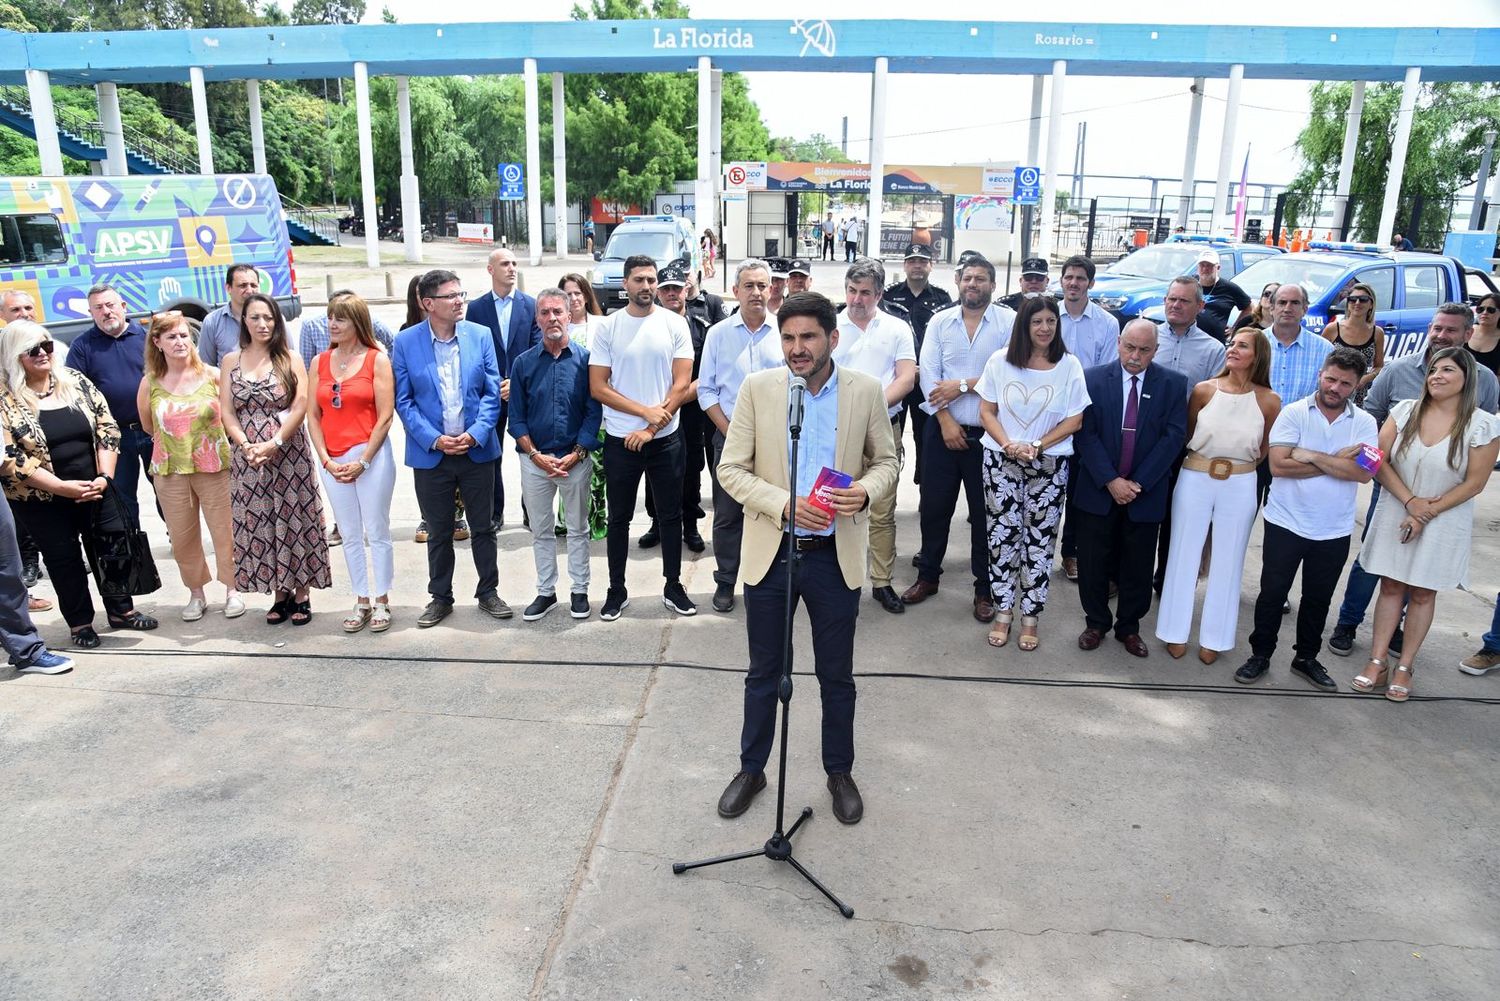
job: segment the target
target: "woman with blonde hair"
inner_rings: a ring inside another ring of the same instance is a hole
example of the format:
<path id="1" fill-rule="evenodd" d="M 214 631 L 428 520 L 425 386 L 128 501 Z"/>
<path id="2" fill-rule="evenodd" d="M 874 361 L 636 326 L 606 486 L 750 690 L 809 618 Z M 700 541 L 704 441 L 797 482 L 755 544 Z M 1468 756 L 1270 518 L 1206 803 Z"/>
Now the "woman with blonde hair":
<path id="1" fill-rule="evenodd" d="M 1271 340 L 1259 329 L 1247 327 L 1236 331 L 1228 342 L 1223 370 L 1215 377 L 1197 384 L 1188 400 L 1187 453 L 1173 493 L 1170 544 L 1155 633 L 1175 659 L 1184 656 L 1192 629 L 1201 555 L 1212 528 L 1211 558 L 1207 589 L 1199 624 L 1199 660 L 1209 665 L 1235 644 L 1244 562 L 1257 507 L 1256 467 L 1267 453 L 1269 435 L 1282 403 L 1270 386 Z"/>
<path id="2" fill-rule="evenodd" d="M 92 625 L 95 611 L 88 588 L 89 571 L 83 555 L 92 555 L 99 534 L 131 530 L 123 501 L 103 502 L 119 458 L 119 427 L 100 391 L 85 377 L 53 362 L 54 343 L 47 329 L 29 321 L 15 321 L 0 330 L 0 420 L 12 445 L 13 465 L 1 478 L 18 521 L 32 534 L 44 558 L 75 646 L 94 649 L 102 643 Z M 147 630 L 157 628 L 157 620 L 134 610 L 131 597 L 104 597 L 108 623 L 115 629 Z"/>
<path id="3" fill-rule="evenodd" d="M 274 298 L 258 293 L 247 298 L 241 318 L 240 349 L 221 360 L 226 377 L 220 379 L 220 404 L 225 429 L 234 449 L 231 464 L 234 557 L 237 590 L 273 594 L 274 601 L 265 618 L 268 624 L 311 622 L 309 587 L 331 587 L 329 555 L 310 448 L 302 426 L 308 408 L 307 375 L 300 356 L 288 348 L 284 320 Z"/>
<path id="4" fill-rule="evenodd" d="M 224 617 L 237 619 L 247 608 L 235 588 L 230 487 L 230 448 L 221 415 L 219 371 L 203 362 L 194 345 L 192 326 L 179 310 L 152 316 L 145 347 L 145 372 L 136 396 L 141 427 L 153 442 L 150 471 L 181 578 L 191 594 L 180 615 L 185 622 L 199 621 L 208 609 L 204 588 L 211 578 L 202 543 L 202 522 L 206 522 L 213 541 L 218 580 L 225 588 Z"/>
<path id="5" fill-rule="evenodd" d="M 1360 382 L 1353 399 L 1356 406 L 1362 407 L 1370 386 L 1384 364 L 1385 356 L 1384 331 L 1375 323 L 1376 297 L 1372 287 L 1363 283 L 1352 283 L 1346 291 L 1344 301 L 1344 314 L 1324 327 L 1322 336 L 1336 346 L 1348 347 L 1365 357 L 1367 370 Z"/>
<path id="6" fill-rule="evenodd" d="M 308 430 L 338 528 L 345 541 L 343 548 L 355 598 L 354 610 L 343 621 L 344 632 L 355 633 L 369 626 L 372 632 L 383 632 L 390 627 L 389 592 L 393 576 L 393 551 L 390 529 L 390 513 L 396 469 L 388 436 L 394 414 L 394 377 L 390 359 L 377 345 L 367 304 L 359 296 L 350 294 L 331 301 L 328 307 L 329 349 L 316 356 L 310 375 Z M 373 582 L 368 568 L 373 565 Z"/>

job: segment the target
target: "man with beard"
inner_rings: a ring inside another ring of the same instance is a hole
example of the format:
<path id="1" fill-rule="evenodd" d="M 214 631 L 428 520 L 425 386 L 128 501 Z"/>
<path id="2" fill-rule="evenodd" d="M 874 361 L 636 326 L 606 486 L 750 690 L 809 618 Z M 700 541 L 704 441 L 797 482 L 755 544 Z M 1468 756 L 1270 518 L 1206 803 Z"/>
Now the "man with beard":
<path id="1" fill-rule="evenodd" d="M 202 322 L 198 337 L 198 353 L 204 364 L 217 367 L 226 355 L 240 351 L 240 336 L 241 318 L 246 300 L 259 290 L 259 274 L 254 266 L 247 264 L 233 264 L 227 270 L 225 280 L 228 303 L 207 314 Z"/>
<path id="2" fill-rule="evenodd" d="M 915 348 L 920 359 L 928 324 L 935 312 L 951 304 L 953 300 L 946 291 L 929 283 L 932 266 L 932 248 L 928 244 L 912 243 L 907 247 L 904 260 L 905 280 L 889 285 L 882 294 L 882 305 L 899 305 L 912 328 Z M 915 458 L 913 482 L 920 485 L 923 471 L 923 453 L 928 415 L 924 408 L 921 384 L 906 398 L 904 414 L 911 413 Z M 962 273 L 957 284 L 962 285 Z"/>
<path id="3" fill-rule="evenodd" d="M 1366 369 L 1365 357 L 1356 350 L 1340 346 L 1329 354 L 1322 366 L 1316 391 L 1283 407 L 1269 435 L 1269 462 L 1273 478 L 1266 507 L 1261 578 L 1250 639 L 1251 655 L 1234 676 L 1237 683 L 1252 684 L 1265 674 L 1276 647 L 1284 603 L 1300 567 L 1303 589 L 1298 605 L 1295 652 L 1290 670 L 1323 691 L 1335 691 L 1337 686 L 1317 659 L 1330 603 L 1349 549 L 1356 510 L 1358 486 L 1371 480 L 1373 474 L 1357 460 L 1364 449 L 1378 448 L 1379 429 L 1374 418 L 1353 404 L 1352 397 Z"/>
<path id="4" fill-rule="evenodd" d="M 992 304 L 996 273 L 992 264 L 981 258 L 965 265 L 959 287 L 960 308 L 939 311 L 928 326 L 919 365 L 923 397 L 922 409 L 935 418 L 926 425 L 928 439 L 917 461 L 926 463 L 921 480 L 920 518 L 922 543 L 918 558 L 919 579 L 900 597 L 906 606 L 920 603 L 937 592 L 958 495 L 962 487 L 968 508 L 972 574 L 974 579 L 973 616 L 981 622 L 991 622 L 995 614 L 988 573 L 989 556 L 980 441 L 985 433 L 979 418 L 980 399 L 976 387 L 990 357 L 1009 343 L 1016 316 L 1009 308 Z"/>

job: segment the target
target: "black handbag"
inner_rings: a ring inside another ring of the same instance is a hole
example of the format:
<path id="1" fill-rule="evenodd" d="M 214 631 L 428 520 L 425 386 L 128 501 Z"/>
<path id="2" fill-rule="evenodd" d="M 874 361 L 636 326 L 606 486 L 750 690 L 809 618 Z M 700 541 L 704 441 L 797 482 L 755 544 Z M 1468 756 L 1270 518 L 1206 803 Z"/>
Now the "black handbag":
<path id="1" fill-rule="evenodd" d="M 148 536 L 132 518 L 111 478 L 99 504 L 112 504 L 122 529 L 108 530 L 101 528 L 101 519 L 96 516 L 89 554 L 91 569 L 101 597 L 126 597 L 150 594 L 160 589 L 162 582 L 153 557 Z"/>

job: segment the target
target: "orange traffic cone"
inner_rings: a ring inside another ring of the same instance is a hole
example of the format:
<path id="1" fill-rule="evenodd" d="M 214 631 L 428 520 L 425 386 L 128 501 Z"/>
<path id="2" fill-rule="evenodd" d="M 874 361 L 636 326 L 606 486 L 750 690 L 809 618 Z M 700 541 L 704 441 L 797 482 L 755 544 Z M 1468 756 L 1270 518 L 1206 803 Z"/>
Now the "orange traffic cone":
<path id="1" fill-rule="evenodd" d="M 1278 245 L 1281 249 L 1285 250 L 1289 249 L 1289 242 L 1286 229 L 1284 226 L 1281 230 Z"/>

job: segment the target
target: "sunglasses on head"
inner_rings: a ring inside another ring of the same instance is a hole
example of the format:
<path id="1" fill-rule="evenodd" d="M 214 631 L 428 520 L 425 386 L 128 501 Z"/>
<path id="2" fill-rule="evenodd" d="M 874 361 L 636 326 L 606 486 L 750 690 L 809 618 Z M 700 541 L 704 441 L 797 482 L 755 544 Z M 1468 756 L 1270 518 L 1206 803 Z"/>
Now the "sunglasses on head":
<path id="1" fill-rule="evenodd" d="M 1369 296 L 1356 294 L 1348 296 L 1346 302 L 1353 304 L 1369 304 L 1374 302 L 1373 298 Z"/>
<path id="2" fill-rule="evenodd" d="M 28 357 L 35 359 L 41 358 L 44 354 L 49 356 L 53 354 L 54 350 L 54 344 L 52 340 L 48 339 L 41 342 L 24 353 Z"/>

